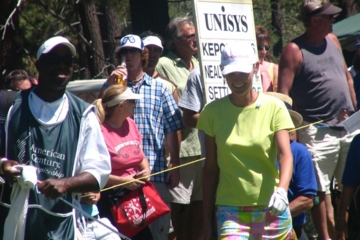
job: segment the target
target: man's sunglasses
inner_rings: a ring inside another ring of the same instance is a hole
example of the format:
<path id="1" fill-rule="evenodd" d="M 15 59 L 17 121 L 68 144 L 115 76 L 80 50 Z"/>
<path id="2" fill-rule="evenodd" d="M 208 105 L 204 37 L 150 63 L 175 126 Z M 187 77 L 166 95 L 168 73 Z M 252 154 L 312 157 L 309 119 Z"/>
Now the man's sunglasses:
<path id="1" fill-rule="evenodd" d="M 73 64 L 74 57 L 72 56 L 66 55 L 68 56 L 60 56 L 56 54 L 45 54 L 41 56 L 41 59 L 45 60 L 43 61 L 50 65 L 59 65 L 62 63 L 67 66 L 72 66 Z"/>
<path id="2" fill-rule="evenodd" d="M 196 36 L 196 34 L 193 34 L 189 35 L 185 35 L 177 38 L 184 38 L 188 40 L 191 40 L 195 38 Z"/>
<path id="3" fill-rule="evenodd" d="M 258 48 L 259 51 L 263 50 L 265 48 L 266 51 L 269 51 L 270 47 L 271 46 L 263 46 L 259 45 Z"/>
<path id="4" fill-rule="evenodd" d="M 141 52 L 141 50 L 136 48 L 125 48 L 120 50 L 120 55 L 125 55 L 129 53 L 133 54 L 137 52 Z"/>

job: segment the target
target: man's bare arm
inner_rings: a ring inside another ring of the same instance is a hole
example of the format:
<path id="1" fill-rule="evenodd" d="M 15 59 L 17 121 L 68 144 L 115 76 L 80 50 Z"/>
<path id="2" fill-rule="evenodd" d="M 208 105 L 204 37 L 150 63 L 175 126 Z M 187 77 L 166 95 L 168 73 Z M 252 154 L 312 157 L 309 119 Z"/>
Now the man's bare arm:
<path id="1" fill-rule="evenodd" d="M 183 117 L 184 123 L 186 127 L 196 128 L 197 121 L 200 114 L 194 111 L 184 108 L 182 108 L 183 112 Z"/>
<path id="2" fill-rule="evenodd" d="M 293 82 L 294 78 L 298 72 L 302 63 L 303 57 L 302 59 L 302 54 L 298 46 L 294 43 L 289 43 L 284 49 L 281 56 L 279 63 L 278 84 L 278 89 L 277 91 L 286 95 L 289 95 Z"/>

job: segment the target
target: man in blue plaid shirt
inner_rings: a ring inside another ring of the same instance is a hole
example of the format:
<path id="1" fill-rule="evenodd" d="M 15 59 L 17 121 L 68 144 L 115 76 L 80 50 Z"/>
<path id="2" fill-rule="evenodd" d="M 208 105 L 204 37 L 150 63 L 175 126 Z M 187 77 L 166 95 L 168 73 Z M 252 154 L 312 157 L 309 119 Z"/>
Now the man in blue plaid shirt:
<path id="1" fill-rule="evenodd" d="M 180 111 L 171 93 L 162 83 L 158 82 L 143 71 L 147 63 L 149 54 L 142 41 L 137 35 L 127 35 L 120 40 L 120 46 L 115 50 L 117 60 L 125 59 L 126 67 L 122 66 L 118 66 L 112 73 L 104 84 L 100 94 L 101 95 L 106 88 L 111 85 L 117 84 L 117 78 L 121 75 L 127 78 L 128 87 L 134 92 L 143 95 L 143 98 L 136 101 L 134 119 L 143 138 L 143 150 L 149 162 L 152 173 L 159 172 L 167 168 L 166 164 L 164 144 L 165 139 L 171 156 L 170 165 L 173 167 L 179 165 L 179 141 L 176 132 L 184 127 Z M 170 207 L 170 197 L 169 188 L 174 188 L 179 184 L 180 176 L 178 168 L 169 172 L 153 176 L 151 180 L 166 204 Z M 170 213 L 149 225 L 152 233 L 153 239 L 167 240 L 167 236 L 170 228 Z"/>

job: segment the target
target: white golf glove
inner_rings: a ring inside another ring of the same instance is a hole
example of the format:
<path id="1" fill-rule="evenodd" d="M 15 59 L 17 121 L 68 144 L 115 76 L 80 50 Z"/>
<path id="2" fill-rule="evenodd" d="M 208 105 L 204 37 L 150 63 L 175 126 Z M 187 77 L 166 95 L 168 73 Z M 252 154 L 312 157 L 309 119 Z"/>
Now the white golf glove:
<path id="1" fill-rule="evenodd" d="M 271 211 L 271 214 L 272 216 L 281 214 L 282 213 L 286 210 L 289 204 L 286 190 L 280 187 L 278 187 L 274 193 L 272 195 L 269 202 L 268 207 Z"/>

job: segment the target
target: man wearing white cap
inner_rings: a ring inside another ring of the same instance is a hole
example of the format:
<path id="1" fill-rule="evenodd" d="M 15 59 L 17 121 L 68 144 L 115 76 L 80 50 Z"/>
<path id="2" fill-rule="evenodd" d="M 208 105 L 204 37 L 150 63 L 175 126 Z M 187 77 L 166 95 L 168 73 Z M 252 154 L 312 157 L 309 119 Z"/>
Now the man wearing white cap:
<path id="1" fill-rule="evenodd" d="M 172 166 L 179 166 L 179 143 L 176 132 L 183 128 L 181 113 L 171 93 L 165 86 L 148 75 L 143 70 L 148 65 L 148 49 L 144 48 L 144 44 L 138 35 L 127 35 L 120 39 L 120 45 L 116 50 L 116 59 L 125 58 L 126 67 L 120 66 L 114 71 L 111 74 L 104 84 L 101 93 L 110 85 L 117 84 L 117 79 L 119 75 L 126 76 L 128 87 L 135 93 L 143 95 L 143 98 L 136 101 L 134 117 L 135 122 L 143 138 L 143 150 L 149 162 L 152 173 L 156 173 L 161 171 L 167 169 L 167 163 L 165 159 L 165 151 L 164 146 L 165 140 L 170 153 L 171 158 L 170 162 Z M 173 188 L 179 184 L 179 170 L 175 169 L 167 173 L 164 173 L 153 176 L 151 180 L 165 203 L 170 204 L 170 197 L 169 188 Z M 149 225 L 153 239 L 166 240 L 170 226 L 170 214 L 167 214 Z"/>
<path id="2" fill-rule="evenodd" d="M 0 170 L 7 180 L 1 197 L 0 232 L 2 237 L 5 230 L 4 239 L 14 239 L 9 236 L 22 234 L 27 239 L 74 239 L 79 236 L 75 233 L 75 226 L 79 227 L 74 209 L 58 199 L 61 198 L 78 206 L 78 193 L 91 191 L 96 192 L 100 191 L 107 182 L 111 169 L 109 156 L 93 107 L 65 91 L 66 86 L 71 78 L 73 70 L 73 59 L 76 53 L 75 47 L 64 37 L 53 37 L 43 43 L 37 53 L 36 67 L 39 73 L 38 84 L 35 88 L 29 90 L 21 91 L 9 112 L 7 119 L 7 147 L 6 156 L 9 160 L 2 158 L 0 164 Z M 33 166 L 37 169 L 36 173 L 38 181 L 35 189 L 29 189 L 28 206 L 24 228 L 20 229 L 3 229 L 6 216 L 6 222 L 14 217 L 7 214 L 9 210 L 9 199 L 12 187 L 16 186 L 16 176 L 22 173 L 11 166 L 24 164 Z"/>
<path id="3" fill-rule="evenodd" d="M 304 117 L 304 125 L 311 123 L 322 121 L 318 124 L 309 126 L 298 131 L 298 140 L 305 145 L 311 153 L 315 169 L 318 185 L 319 204 L 312 209 L 313 220 L 320 239 L 324 240 L 335 239 L 334 222 L 334 213 L 330 193 L 330 182 L 334 176 L 338 182 L 342 177 L 346 156 L 352 139 L 356 133 L 348 134 L 336 117 L 342 109 L 351 114 L 356 108 L 356 98 L 352 78 L 346 67 L 339 41 L 332 31 L 332 24 L 337 14 L 341 13 L 341 8 L 336 7 L 326 0 L 304 0 L 301 9 L 305 32 L 300 36 L 292 40 L 284 49 L 280 58 L 279 67 L 278 91 L 283 94 L 290 95 L 294 101 L 294 108 Z"/>
<path id="4" fill-rule="evenodd" d="M 177 86 L 174 82 L 157 72 L 155 68 L 159 60 L 162 55 L 163 49 L 163 42 L 162 37 L 150 31 L 146 31 L 141 34 L 140 35 L 144 43 L 144 45 L 149 51 L 149 58 L 147 67 L 143 70 L 150 76 L 151 76 L 158 81 L 164 84 L 170 91 L 172 93 L 176 103 L 178 103 L 179 97 L 178 98 Z"/>

